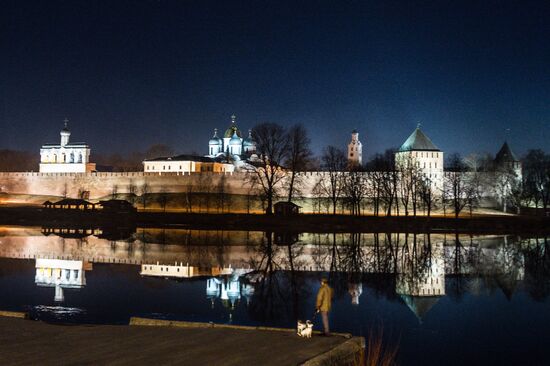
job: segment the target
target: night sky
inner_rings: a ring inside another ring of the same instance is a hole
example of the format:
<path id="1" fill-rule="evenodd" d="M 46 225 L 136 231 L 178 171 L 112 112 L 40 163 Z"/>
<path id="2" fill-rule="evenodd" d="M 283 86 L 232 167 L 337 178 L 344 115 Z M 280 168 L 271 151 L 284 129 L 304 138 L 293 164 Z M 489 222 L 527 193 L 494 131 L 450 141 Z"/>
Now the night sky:
<path id="1" fill-rule="evenodd" d="M 38 152 L 42 143 L 57 142 L 64 117 L 69 117 L 73 141 L 89 142 L 93 153 L 141 151 L 158 142 L 170 145 L 178 152 L 207 154 L 207 143 L 215 127 L 224 130 L 230 124 L 230 114 L 236 114 L 239 127 L 244 131 L 260 122 L 271 121 L 286 125 L 302 123 L 308 128 L 316 154 L 329 143 L 345 149 L 351 129 L 358 128 L 366 156 L 400 145 L 420 121 L 433 142 L 447 153 L 496 152 L 507 135 L 513 149 L 520 155 L 530 148 L 548 149 L 550 132 L 550 2 L 510 1 L 359 1 L 271 1 L 75 1 L 1 1 L 0 5 L 0 147 Z"/>

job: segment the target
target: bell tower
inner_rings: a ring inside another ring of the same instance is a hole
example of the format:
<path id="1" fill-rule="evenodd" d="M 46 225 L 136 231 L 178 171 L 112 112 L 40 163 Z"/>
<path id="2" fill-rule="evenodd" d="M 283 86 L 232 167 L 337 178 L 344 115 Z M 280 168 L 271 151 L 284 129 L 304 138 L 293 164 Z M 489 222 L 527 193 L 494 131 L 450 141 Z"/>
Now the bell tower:
<path id="1" fill-rule="evenodd" d="M 351 140 L 348 146 L 348 164 L 352 167 L 358 167 L 362 166 L 362 145 L 358 138 L 359 134 L 357 130 L 353 130 L 351 134 Z"/>

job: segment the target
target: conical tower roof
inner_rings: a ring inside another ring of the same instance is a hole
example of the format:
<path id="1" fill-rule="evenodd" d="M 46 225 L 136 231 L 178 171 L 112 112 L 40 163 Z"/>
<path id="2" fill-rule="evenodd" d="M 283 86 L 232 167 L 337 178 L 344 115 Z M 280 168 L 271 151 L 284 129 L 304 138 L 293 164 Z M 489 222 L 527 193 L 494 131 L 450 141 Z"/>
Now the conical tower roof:
<path id="1" fill-rule="evenodd" d="M 504 142 L 504 143 L 500 150 L 497 154 L 495 158 L 495 162 L 497 163 L 514 162 L 519 162 L 519 160 L 511 150 L 507 142 Z"/>
<path id="2" fill-rule="evenodd" d="M 418 126 L 415 130 L 407 139 L 399 149 L 400 152 L 407 151 L 441 151 L 420 129 Z"/>
<path id="3" fill-rule="evenodd" d="M 404 302 L 415 315 L 420 322 L 424 319 L 426 315 L 431 309 L 439 300 L 440 296 L 416 296 L 406 295 L 402 294 L 401 297 Z"/>

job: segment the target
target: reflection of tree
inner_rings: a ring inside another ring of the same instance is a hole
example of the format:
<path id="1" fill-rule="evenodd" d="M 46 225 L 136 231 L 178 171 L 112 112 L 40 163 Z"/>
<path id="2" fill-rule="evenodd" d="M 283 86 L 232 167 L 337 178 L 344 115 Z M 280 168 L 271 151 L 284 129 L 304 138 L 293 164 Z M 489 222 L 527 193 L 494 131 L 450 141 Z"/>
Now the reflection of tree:
<path id="1" fill-rule="evenodd" d="M 525 286 L 528 292 L 535 301 L 543 301 L 550 295 L 550 240 L 546 237 L 542 239 L 538 238 L 532 240 L 534 245 L 529 245 L 524 252 L 525 258 Z"/>
<path id="2" fill-rule="evenodd" d="M 420 285 L 425 282 L 427 277 L 431 275 L 432 253 L 431 243 L 429 234 L 425 234 L 423 240 L 419 240 L 418 234 L 414 233 L 412 236 L 412 242 L 409 239 L 410 234 L 405 234 L 405 242 L 399 259 L 401 266 L 399 275 L 401 276 L 401 280 L 406 283 L 410 293 L 415 294 L 419 294 Z"/>
<path id="3" fill-rule="evenodd" d="M 275 319 L 284 319 L 286 315 L 291 314 L 294 322 L 301 315 L 299 309 L 300 299 L 304 299 L 310 296 L 305 281 L 305 277 L 297 275 L 296 268 L 304 265 L 297 260 L 302 254 L 303 247 L 298 244 L 279 246 L 273 244 L 273 233 L 267 232 L 263 241 L 257 249 L 259 254 L 257 261 L 251 263 L 251 267 L 256 269 L 256 277 L 258 281 L 255 287 L 254 297 L 250 307 L 251 316 L 263 322 L 268 322 Z M 282 268 L 289 268 L 289 271 L 281 271 Z"/>
<path id="4" fill-rule="evenodd" d="M 460 239 L 458 232 L 455 232 L 455 236 L 454 243 L 449 260 L 452 265 L 452 281 L 449 281 L 448 292 L 450 297 L 459 302 L 462 298 L 468 287 L 466 277 L 464 273 L 464 266 L 466 262 L 468 262 L 465 249 Z M 444 245 L 447 245 L 446 240 Z"/>

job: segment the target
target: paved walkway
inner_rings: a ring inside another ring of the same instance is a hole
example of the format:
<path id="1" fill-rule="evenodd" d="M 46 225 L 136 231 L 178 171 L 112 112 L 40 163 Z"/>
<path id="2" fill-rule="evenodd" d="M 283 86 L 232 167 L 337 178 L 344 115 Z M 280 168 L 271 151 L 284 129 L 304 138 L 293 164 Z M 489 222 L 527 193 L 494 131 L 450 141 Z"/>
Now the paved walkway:
<path id="1" fill-rule="evenodd" d="M 138 326 L 84 325 L 56 325 L 30 320 L 0 317 L 0 365 L 210 365 L 296 365 L 324 353 L 345 342 L 345 338 L 337 336 L 303 339 L 290 332 L 230 329 L 224 328 L 186 328 Z"/>

